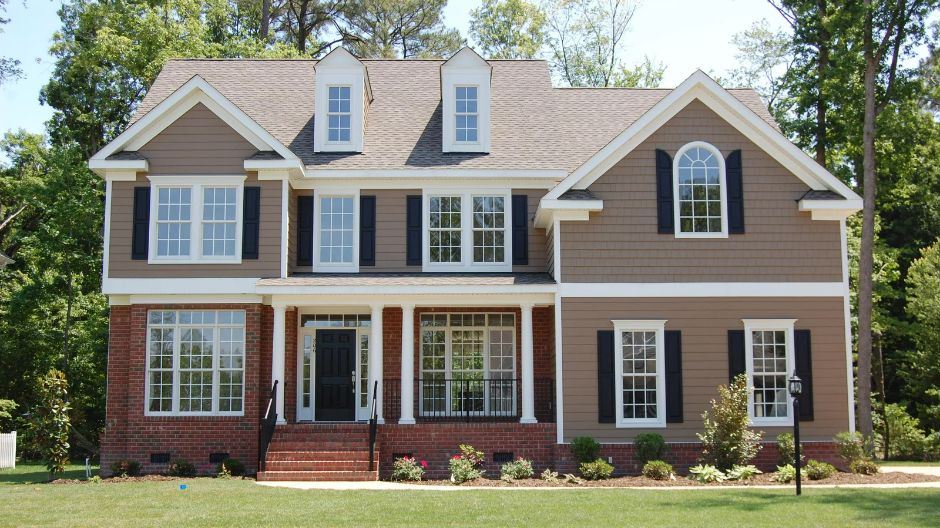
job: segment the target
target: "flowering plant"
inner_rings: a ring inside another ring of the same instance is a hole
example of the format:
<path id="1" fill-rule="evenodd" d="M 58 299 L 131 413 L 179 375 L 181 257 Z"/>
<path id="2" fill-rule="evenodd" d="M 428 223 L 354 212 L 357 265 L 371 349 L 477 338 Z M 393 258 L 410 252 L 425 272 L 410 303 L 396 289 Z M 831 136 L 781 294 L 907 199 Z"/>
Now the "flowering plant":
<path id="1" fill-rule="evenodd" d="M 449 464 L 451 475 L 451 481 L 457 484 L 483 477 L 484 471 L 480 466 L 484 456 L 483 452 L 477 450 L 470 445 L 464 444 L 459 445 L 461 453 L 451 457 Z"/>
<path id="2" fill-rule="evenodd" d="M 427 467 L 427 462 L 423 460 L 419 462 L 413 457 L 407 457 L 396 458 L 393 467 L 393 471 L 391 475 L 391 480 L 402 481 L 418 481 L 422 480 L 425 470 Z"/>
<path id="3" fill-rule="evenodd" d="M 530 461 L 520 456 L 514 461 L 504 464 L 501 468 L 501 480 L 511 480 L 532 478 L 534 474 L 534 469 Z"/>

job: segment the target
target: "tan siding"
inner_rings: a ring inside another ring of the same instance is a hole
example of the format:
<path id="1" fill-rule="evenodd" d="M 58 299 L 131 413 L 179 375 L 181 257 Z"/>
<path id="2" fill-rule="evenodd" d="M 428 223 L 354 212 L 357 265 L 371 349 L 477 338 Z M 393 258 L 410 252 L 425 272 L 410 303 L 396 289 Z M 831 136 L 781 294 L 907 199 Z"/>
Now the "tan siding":
<path id="1" fill-rule="evenodd" d="M 548 268 L 547 261 L 547 241 L 545 230 L 534 226 L 534 219 L 541 197 L 545 195 L 547 191 L 538 189 L 527 190 L 523 189 L 513 189 L 512 194 L 526 194 L 528 197 L 528 212 L 527 216 L 528 230 L 528 240 L 529 248 L 528 257 L 529 261 L 528 265 L 517 266 L 513 266 L 513 272 L 546 272 Z M 511 225 L 508 221 L 506 225 Z"/>
<path id="2" fill-rule="evenodd" d="M 733 281 L 842 281 L 839 222 L 810 220 L 810 213 L 798 211 L 796 202 L 809 188 L 701 102 L 694 101 L 589 187 L 604 201 L 604 210 L 585 222 L 562 222 L 562 276 L 566 282 L 710 282 Z M 655 149 L 662 149 L 673 155 L 684 144 L 697 140 L 710 142 L 726 156 L 733 150 L 742 149 L 744 186 L 745 234 L 731 235 L 726 239 L 676 239 L 673 234 L 657 234 Z"/>
<path id="3" fill-rule="evenodd" d="M 728 382 L 727 330 L 743 328 L 743 318 L 797 318 L 796 329 L 811 329 L 815 421 L 800 423 L 805 440 L 828 440 L 836 433 L 848 429 L 848 415 L 843 308 L 843 298 L 685 298 L 665 299 L 643 298 L 564 298 L 562 305 L 563 330 L 564 434 L 566 441 L 578 436 L 587 435 L 606 442 L 627 442 L 644 429 L 615 428 L 614 424 L 599 424 L 597 418 L 597 368 L 596 331 L 612 328 L 611 319 L 666 319 L 666 330 L 680 330 L 682 334 L 682 364 L 684 403 L 684 422 L 653 431 L 663 434 L 668 441 L 694 441 L 702 428 L 701 414 L 709 407 L 709 401 L 717 396 L 716 386 Z M 760 427 L 768 440 L 791 428 Z"/>
<path id="4" fill-rule="evenodd" d="M 291 189 L 289 209 L 289 234 L 288 238 L 289 254 L 289 273 L 300 272 L 308 272 L 312 271 L 312 266 L 297 266 L 296 253 L 298 235 L 297 230 L 299 223 L 297 216 L 297 199 L 301 196 L 313 196 L 315 190 L 309 189 Z"/>
<path id="5" fill-rule="evenodd" d="M 244 159 L 258 150 L 200 102 L 138 150 L 148 159 L 149 170 L 151 174 L 173 174 L 177 175 L 200 174 L 242 174 L 244 170 Z"/>
<path id="6" fill-rule="evenodd" d="M 372 267 L 361 267 L 360 271 L 367 272 L 371 271 L 380 272 L 415 272 L 421 270 L 421 266 L 406 266 L 406 226 L 407 217 L 406 196 L 411 195 L 422 195 L 422 190 L 363 190 L 360 194 L 376 196 L 376 265 Z"/>
<path id="7" fill-rule="evenodd" d="M 241 264 L 148 264 L 146 260 L 131 260 L 131 252 L 134 187 L 150 185 L 144 173 L 139 173 L 136 182 L 112 182 L 111 239 L 109 269 L 109 276 L 113 278 L 139 278 L 258 277 L 262 278 L 279 277 L 280 270 L 281 181 L 258 181 L 256 173 L 247 173 L 246 185 L 259 185 L 261 189 L 261 212 L 259 260 L 243 260 Z"/>

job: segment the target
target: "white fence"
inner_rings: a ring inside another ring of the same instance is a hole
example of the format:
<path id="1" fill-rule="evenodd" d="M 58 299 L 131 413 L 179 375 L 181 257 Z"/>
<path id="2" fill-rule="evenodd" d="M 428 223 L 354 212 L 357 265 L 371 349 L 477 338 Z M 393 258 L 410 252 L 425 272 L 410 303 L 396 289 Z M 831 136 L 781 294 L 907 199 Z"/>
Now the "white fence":
<path id="1" fill-rule="evenodd" d="M 15 467 L 16 451 L 16 430 L 15 432 L 4 434 L 0 434 L 0 468 Z"/>

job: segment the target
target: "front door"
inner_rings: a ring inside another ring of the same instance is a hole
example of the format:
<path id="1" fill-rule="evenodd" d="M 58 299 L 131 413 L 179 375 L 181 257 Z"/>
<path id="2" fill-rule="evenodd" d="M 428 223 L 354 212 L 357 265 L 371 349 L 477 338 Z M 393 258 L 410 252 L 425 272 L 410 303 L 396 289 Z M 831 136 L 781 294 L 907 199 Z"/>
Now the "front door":
<path id="1" fill-rule="evenodd" d="M 316 334 L 315 375 L 315 420 L 320 421 L 355 421 L 356 389 L 356 330 L 318 330 Z"/>

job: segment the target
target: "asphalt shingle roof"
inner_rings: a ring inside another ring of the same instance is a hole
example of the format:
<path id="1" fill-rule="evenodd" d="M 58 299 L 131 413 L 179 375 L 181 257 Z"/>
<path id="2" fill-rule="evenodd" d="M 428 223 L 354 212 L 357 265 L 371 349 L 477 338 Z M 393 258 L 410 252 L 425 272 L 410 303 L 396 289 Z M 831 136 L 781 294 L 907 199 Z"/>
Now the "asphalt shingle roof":
<path id="1" fill-rule="evenodd" d="M 367 113 L 363 153 L 350 154 L 315 154 L 313 147 L 315 60 L 224 60 L 178 59 L 168 61 L 138 108 L 134 120 L 138 119 L 194 76 L 198 74 L 297 155 L 309 167 L 337 169 L 423 169 L 451 167 L 477 169 L 557 169 L 570 172 L 582 164 L 672 90 L 668 89 L 589 89 L 552 87 L 547 62 L 540 60 L 492 60 L 492 99 L 491 152 L 487 154 L 442 153 L 441 138 L 440 60 L 365 60 L 374 97 Z M 767 122 L 776 127 L 759 96 L 751 90 L 728 90 Z"/>
<path id="2" fill-rule="evenodd" d="M 429 273 L 415 272 L 413 273 L 360 273 L 356 274 L 340 273 L 297 273 L 287 278 L 260 279 L 257 286 L 500 286 L 523 285 L 551 285 L 556 283 L 548 273 Z"/>

